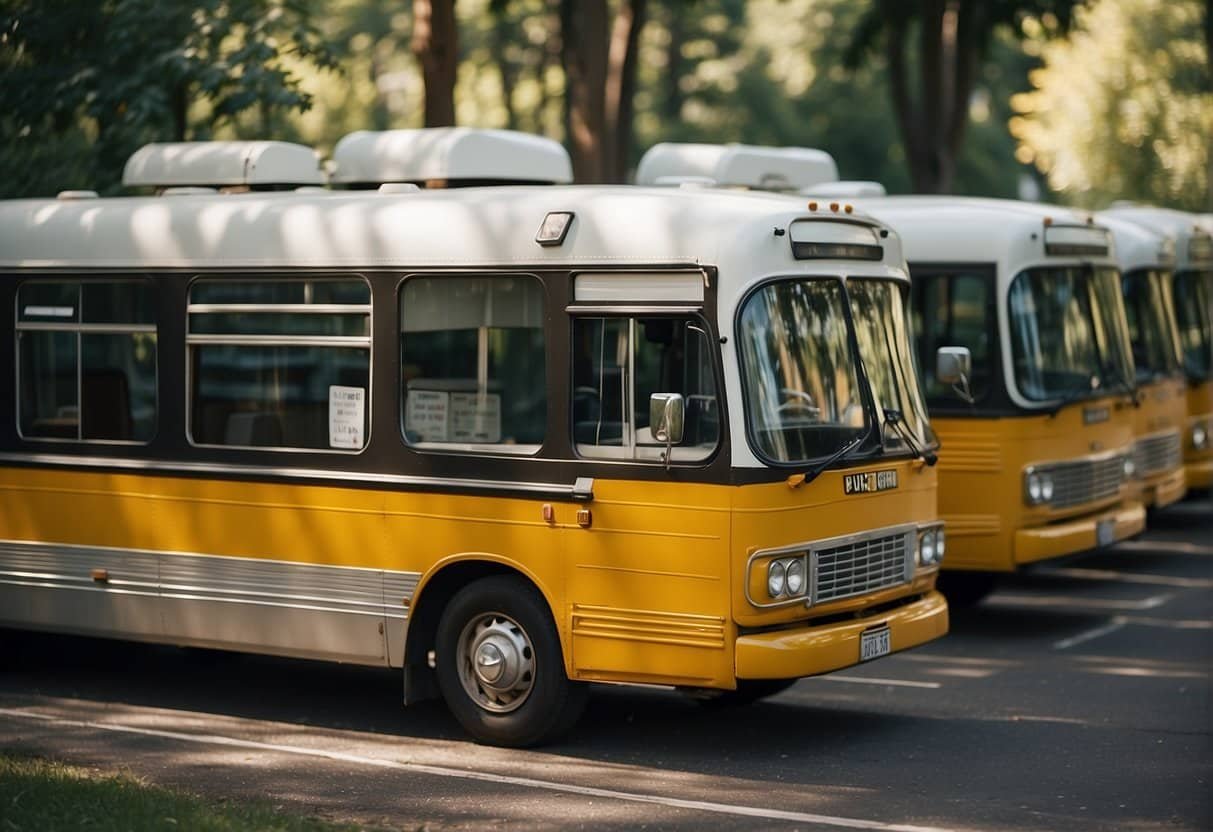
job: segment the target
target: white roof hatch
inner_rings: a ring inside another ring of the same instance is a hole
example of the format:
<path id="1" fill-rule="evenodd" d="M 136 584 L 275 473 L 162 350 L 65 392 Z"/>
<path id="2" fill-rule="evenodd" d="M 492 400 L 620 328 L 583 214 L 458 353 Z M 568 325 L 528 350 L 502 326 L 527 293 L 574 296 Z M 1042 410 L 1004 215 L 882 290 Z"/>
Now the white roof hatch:
<path id="1" fill-rule="evenodd" d="M 127 161 L 123 175 L 123 185 L 129 187 L 215 187 L 246 186 L 250 188 L 265 188 L 271 186 L 324 185 L 325 179 L 315 152 L 307 146 L 280 141 L 216 141 L 212 142 L 181 142 L 148 144 L 136 151 Z"/>
<path id="2" fill-rule="evenodd" d="M 837 166 L 831 154 L 818 149 L 794 147 L 767 147 L 736 144 L 659 143 L 648 150 L 641 159 L 636 174 L 637 185 L 657 185 L 688 180 L 697 181 L 709 180 L 721 187 L 737 187 L 773 191 L 785 191 L 803 189 L 838 180 Z"/>

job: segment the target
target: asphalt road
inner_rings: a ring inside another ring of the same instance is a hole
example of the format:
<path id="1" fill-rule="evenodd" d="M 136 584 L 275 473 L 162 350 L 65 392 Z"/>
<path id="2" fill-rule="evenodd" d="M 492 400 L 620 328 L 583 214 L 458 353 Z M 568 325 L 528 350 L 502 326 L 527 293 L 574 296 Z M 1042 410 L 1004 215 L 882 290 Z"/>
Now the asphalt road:
<path id="1" fill-rule="evenodd" d="M 400 708 L 396 672 L 45 635 L 0 633 L 0 745 L 133 774 L 219 799 L 266 798 L 294 812 L 405 829 L 553 828 L 834 829 L 1212 829 L 1211 675 L 1213 664 L 1213 505 L 1188 502 L 1161 513 L 1143 539 L 1042 567 L 1009 580 L 984 605 L 953 615 L 951 635 L 933 645 L 830 676 L 807 680 L 767 702 L 736 709 L 706 708 L 669 691 L 598 686 L 582 723 L 565 743 L 533 751 L 496 750 L 469 743 L 439 703 Z"/>

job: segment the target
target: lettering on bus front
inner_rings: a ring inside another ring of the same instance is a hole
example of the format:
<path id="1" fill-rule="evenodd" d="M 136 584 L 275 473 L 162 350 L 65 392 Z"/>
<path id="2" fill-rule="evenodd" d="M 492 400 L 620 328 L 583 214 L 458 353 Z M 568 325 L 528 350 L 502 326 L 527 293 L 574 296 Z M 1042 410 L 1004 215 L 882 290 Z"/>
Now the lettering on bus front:
<path id="1" fill-rule="evenodd" d="M 898 475 L 896 470 L 880 470 L 844 475 L 844 491 L 845 495 L 876 492 L 898 488 Z"/>

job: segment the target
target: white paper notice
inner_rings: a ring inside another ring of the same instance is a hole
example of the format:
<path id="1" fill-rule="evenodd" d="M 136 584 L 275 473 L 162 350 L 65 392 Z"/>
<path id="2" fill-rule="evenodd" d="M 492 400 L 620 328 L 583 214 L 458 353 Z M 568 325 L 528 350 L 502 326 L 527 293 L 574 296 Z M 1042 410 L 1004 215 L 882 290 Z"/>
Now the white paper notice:
<path id="1" fill-rule="evenodd" d="M 415 389 L 409 389 L 406 404 L 406 431 L 417 436 L 417 441 L 428 442 L 444 442 L 448 440 L 448 428 L 449 394 L 445 392 Z"/>
<path id="2" fill-rule="evenodd" d="M 480 394 L 455 392 L 451 394 L 451 439 L 456 442 L 497 443 L 501 442 L 501 418 L 500 395 L 495 393 Z"/>
<path id="3" fill-rule="evenodd" d="M 363 387 L 329 386 L 329 437 L 330 447 L 336 448 L 359 449 L 363 447 L 364 439 L 365 405 L 366 392 Z"/>

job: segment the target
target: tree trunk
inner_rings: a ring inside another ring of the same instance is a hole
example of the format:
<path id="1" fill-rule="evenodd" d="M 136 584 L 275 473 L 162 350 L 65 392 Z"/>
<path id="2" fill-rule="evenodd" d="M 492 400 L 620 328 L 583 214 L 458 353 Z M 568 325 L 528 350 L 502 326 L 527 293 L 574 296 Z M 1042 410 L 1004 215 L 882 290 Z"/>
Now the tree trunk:
<path id="1" fill-rule="evenodd" d="M 185 83 L 179 83 L 171 91 L 171 102 L 174 130 L 174 140 L 180 142 L 187 141 L 188 125 L 188 91 Z"/>
<path id="2" fill-rule="evenodd" d="M 502 101 L 506 111 L 507 129 L 518 130 L 518 120 L 513 100 L 513 96 L 518 76 L 518 69 L 512 64 L 508 53 L 511 39 L 517 36 L 517 31 L 508 18 L 507 10 L 503 7 L 491 7 L 490 12 L 492 19 L 489 40 L 490 52 L 499 72 L 502 90 Z"/>
<path id="3" fill-rule="evenodd" d="M 684 98 L 681 86 L 681 80 L 686 70 L 686 61 L 681 51 L 686 39 L 686 30 L 684 6 L 678 3 L 667 3 L 667 24 L 669 39 L 666 50 L 666 64 L 663 82 L 664 91 L 661 110 L 666 121 L 673 122 L 681 118 L 682 108 Z"/>
<path id="4" fill-rule="evenodd" d="M 561 54 L 566 86 L 566 128 L 575 181 L 586 183 L 599 183 L 606 181 L 606 166 L 604 142 L 605 128 L 605 88 L 607 65 L 607 0 L 561 0 Z"/>
<path id="5" fill-rule="evenodd" d="M 425 127 L 455 125 L 454 89 L 457 71 L 457 28 L 454 8 L 456 0 L 413 0 L 414 21 L 411 48 L 421 64 L 424 86 L 424 111 Z"/>
<path id="6" fill-rule="evenodd" d="M 622 183 L 626 181 L 631 152 L 639 35 L 646 21 L 647 0 L 623 0 L 614 22 L 609 48 L 605 93 L 605 177 L 608 182 Z"/>

